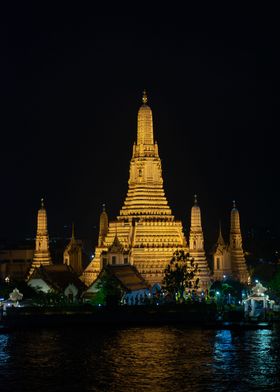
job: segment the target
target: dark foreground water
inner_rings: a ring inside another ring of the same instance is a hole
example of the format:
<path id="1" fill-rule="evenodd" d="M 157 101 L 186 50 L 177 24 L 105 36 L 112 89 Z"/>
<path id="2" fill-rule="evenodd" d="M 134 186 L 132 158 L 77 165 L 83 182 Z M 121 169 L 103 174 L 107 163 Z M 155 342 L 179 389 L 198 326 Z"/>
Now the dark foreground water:
<path id="1" fill-rule="evenodd" d="M 236 332 L 226 330 L 218 331 L 178 328 L 174 327 L 111 329 L 97 330 L 79 327 L 80 328 L 51 329 L 23 331 L 0 335 L 0 391 L 39 391 L 43 392 L 64 391 L 215 391 L 280 391 L 280 330 L 264 330 Z"/>

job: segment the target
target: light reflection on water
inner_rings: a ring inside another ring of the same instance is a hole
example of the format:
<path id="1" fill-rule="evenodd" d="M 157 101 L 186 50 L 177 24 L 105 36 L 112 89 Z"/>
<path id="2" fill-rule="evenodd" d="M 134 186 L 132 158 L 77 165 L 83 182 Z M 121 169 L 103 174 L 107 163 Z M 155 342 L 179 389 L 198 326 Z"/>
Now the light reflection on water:
<path id="1" fill-rule="evenodd" d="M 0 334 L 0 391 L 2 392 L 2 385 L 5 385 L 9 378 L 9 371 L 4 371 L 2 375 L 2 373 L 1 371 L 3 367 L 4 369 L 10 358 L 10 355 L 8 349 L 7 351 L 8 340 L 9 342 L 9 337 L 8 335 Z M 8 370 L 8 366 L 7 369 Z"/>
<path id="2" fill-rule="evenodd" d="M 239 332 L 194 330 L 174 327 L 162 327 L 158 328 L 137 328 L 96 330 L 89 328 L 75 328 L 21 331 L 6 335 L 0 335 L 0 391 L 58 391 L 155 391 L 225 391 L 278 390 L 277 385 L 280 381 L 278 374 L 278 364 L 280 360 L 280 336 L 277 331 L 264 330 Z"/>
<path id="3" fill-rule="evenodd" d="M 214 371 L 220 378 L 221 382 L 225 384 L 228 382 L 235 385 L 237 390 L 244 390 L 256 387 L 260 390 L 264 390 L 270 386 L 270 390 L 275 386 L 277 381 L 279 382 L 278 374 L 279 348 L 279 340 L 280 336 L 274 331 L 268 330 L 246 331 L 237 334 L 231 331 L 224 330 L 217 332 L 214 345 L 213 358 L 213 367 Z"/>
<path id="4" fill-rule="evenodd" d="M 0 364 L 3 363 L 4 363 L 9 359 L 9 355 L 6 350 L 7 345 L 9 337 L 8 336 L 3 334 L 2 336 L 0 333 Z"/>

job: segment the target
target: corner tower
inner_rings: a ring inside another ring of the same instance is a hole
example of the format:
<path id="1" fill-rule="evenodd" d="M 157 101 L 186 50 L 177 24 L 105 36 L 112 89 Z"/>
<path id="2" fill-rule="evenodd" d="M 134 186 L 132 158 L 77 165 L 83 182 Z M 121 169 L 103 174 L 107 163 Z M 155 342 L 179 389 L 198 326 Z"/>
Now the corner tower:
<path id="1" fill-rule="evenodd" d="M 102 246 L 106 237 L 108 230 L 108 216 L 105 209 L 105 204 L 102 205 L 103 209 L 101 214 L 100 215 L 99 229 L 98 246 Z"/>
<path id="2" fill-rule="evenodd" d="M 128 190 L 123 206 L 115 221 L 109 222 L 108 230 L 103 242 L 99 241 L 99 245 L 95 248 L 95 257 L 83 273 L 82 279 L 88 285 L 96 279 L 102 267 L 102 252 L 108 252 L 114 241 L 116 232 L 120 243 L 128 254 L 130 263 L 134 265 L 149 284 L 161 283 L 163 276 L 163 271 L 171 259 L 174 252 L 178 249 L 188 250 L 186 240 L 183 233 L 182 223 L 174 218 L 164 193 L 161 162 L 158 151 L 158 144 L 154 141 L 153 120 L 152 111 L 148 103 L 147 93 L 143 91 L 142 104 L 139 109 L 137 119 L 137 140 L 133 147 L 129 173 Z"/>
<path id="3" fill-rule="evenodd" d="M 231 211 L 231 216 L 230 239 L 230 244 L 231 264 L 233 277 L 234 277 L 244 283 L 247 283 L 249 276 L 244 255 L 242 243 L 242 238 L 240 226 L 240 221 L 239 212 L 236 206 L 235 200 L 233 202 L 233 207 Z"/>
<path id="4" fill-rule="evenodd" d="M 221 280 L 225 277 L 229 277 L 232 275 L 231 262 L 229 247 L 225 242 L 222 235 L 221 223 L 219 223 L 219 232 L 218 239 L 214 247 L 213 256 L 213 275 L 215 280 Z"/>
<path id="5" fill-rule="evenodd" d="M 198 264 L 199 272 L 199 285 L 201 289 L 206 289 L 208 285 L 210 278 L 210 273 L 207 262 L 205 254 L 204 245 L 204 239 L 201 221 L 201 211 L 198 205 L 197 200 L 197 195 L 194 195 L 194 204 L 191 210 L 191 223 L 189 241 L 189 251 L 190 257 L 194 259 L 195 263 Z"/>
<path id="6" fill-rule="evenodd" d="M 31 267 L 29 272 L 29 276 L 32 274 L 33 270 L 41 265 L 45 266 L 52 264 L 51 256 L 49 249 L 49 239 L 47 225 L 47 215 L 45 207 L 43 197 L 41 200 L 41 207 L 38 212 L 37 219 L 37 228 L 36 241 L 34 255 Z"/>

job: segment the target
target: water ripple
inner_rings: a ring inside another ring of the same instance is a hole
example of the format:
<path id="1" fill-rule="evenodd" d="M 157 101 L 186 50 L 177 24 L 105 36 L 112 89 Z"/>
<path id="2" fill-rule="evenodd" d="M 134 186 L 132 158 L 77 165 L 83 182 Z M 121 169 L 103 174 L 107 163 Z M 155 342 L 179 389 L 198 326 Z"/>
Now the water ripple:
<path id="1" fill-rule="evenodd" d="M 21 331 L 8 335 L 0 335 L 0 362 L 1 392 L 12 391 L 78 391 L 151 391 L 155 392 L 168 391 L 255 391 L 276 391 L 279 382 L 278 365 L 280 358 L 280 336 L 278 331 L 263 330 L 242 332 L 193 330 L 182 328 L 160 327 L 162 328 L 137 328 L 96 330 L 89 328 L 73 328 L 42 330 Z"/>

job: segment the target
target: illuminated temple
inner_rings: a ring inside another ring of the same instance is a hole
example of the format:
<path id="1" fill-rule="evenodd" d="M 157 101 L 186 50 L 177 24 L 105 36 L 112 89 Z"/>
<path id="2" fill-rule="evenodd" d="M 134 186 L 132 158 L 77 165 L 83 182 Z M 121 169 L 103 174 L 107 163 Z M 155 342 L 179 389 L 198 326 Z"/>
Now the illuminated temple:
<path id="1" fill-rule="evenodd" d="M 105 208 L 100 217 L 100 227 L 98 245 L 95 250 L 95 256 L 83 273 L 82 280 L 89 286 L 97 277 L 104 265 L 108 264 L 129 263 L 135 266 L 147 282 L 151 285 L 162 281 L 164 269 L 170 261 L 174 252 L 179 249 L 189 252 L 181 221 L 175 219 L 169 206 L 164 192 L 161 162 L 159 155 L 157 142 L 154 141 L 152 110 L 147 103 L 147 96 L 145 92 L 142 99 L 143 103 L 138 112 L 137 127 L 137 140 L 134 144 L 130 166 L 127 196 L 116 220 L 109 223 Z M 207 262 L 205 257 L 199 207 L 196 205 L 193 210 L 191 240 L 192 254 L 199 267 L 200 288 L 206 288 L 210 278 Z"/>

